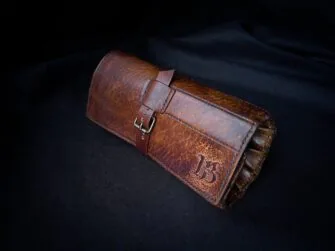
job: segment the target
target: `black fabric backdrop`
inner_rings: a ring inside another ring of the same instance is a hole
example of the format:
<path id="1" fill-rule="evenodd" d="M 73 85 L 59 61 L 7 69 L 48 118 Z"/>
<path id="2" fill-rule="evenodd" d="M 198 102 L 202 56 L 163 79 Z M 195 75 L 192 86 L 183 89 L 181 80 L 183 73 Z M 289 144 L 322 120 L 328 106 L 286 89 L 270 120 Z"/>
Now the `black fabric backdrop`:
<path id="1" fill-rule="evenodd" d="M 334 82 L 335 78 L 334 21 L 327 5 L 320 2 L 311 4 L 295 1 L 263 1 L 226 3 L 223 8 L 210 1 L 176 8 L 176 3 L 164 2 L 160 3 L 140 2 L 132 15 L 127 8 L 127 3 L 107 7 L 100 5 L 83 7 L 46 3 L 27 11 L 23 5 L 13 13 L 6 13 L 10 18 L 23 21 L 6 28 L 7 58 L 6 103 L 5 131 L 3 137 L 8 163 L 3 162 L 3 182 L 5 194 L 2 206 L 6 211 L 6 231 L 5 250 L 206 250 L 215 249 L 238 250 L 331 250 L 334 207 L 333 203 L 335 100 Z M 244 198 L 228 211 L 216 209 L 152 161 L 142 156 L 136 149 L 90 122 L 85 116 L 87 96 L 92 74 L 100 59 L 111 49 L 121 49 L 166 68 L 173 68 L 196 79 L 201 83 L 239 97 L 270 110 L 276 122 L 279 131 L 258 180 L 252 185 Z M 46 8 L 44 13 L 36 8 Z M 53 9 L 58 14 L 50 14 Z"/>

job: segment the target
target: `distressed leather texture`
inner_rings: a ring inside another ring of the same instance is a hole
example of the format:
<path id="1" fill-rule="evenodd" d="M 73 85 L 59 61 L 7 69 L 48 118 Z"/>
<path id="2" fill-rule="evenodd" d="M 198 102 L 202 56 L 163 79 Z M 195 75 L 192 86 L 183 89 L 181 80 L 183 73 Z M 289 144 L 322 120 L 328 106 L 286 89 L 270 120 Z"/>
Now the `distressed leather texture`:
<path id="1" fill-rule="evenodd" d="M 111 51 L 101 61 L 94 72 L 89 92 L 87 107 L 87 117 L 98 125 L 138 148 L 143 154 L 148 156 L 212 204 L 220 208 L 231 205 L 245 194 L 246 190 L 259 174 L 276 132 L 275 124 L 268 112 L 261 108 L 240 99 L 207 87 L 188 78 L 178 76 L 172 71 L 163 70 L 134 56 L 118 51 Z M 141 128 L 148 129 L 155 119 L 152 131 L 147 134 L 134 126 L 134 122 L 137 117 L 137 125 L 141 124 Z"/>

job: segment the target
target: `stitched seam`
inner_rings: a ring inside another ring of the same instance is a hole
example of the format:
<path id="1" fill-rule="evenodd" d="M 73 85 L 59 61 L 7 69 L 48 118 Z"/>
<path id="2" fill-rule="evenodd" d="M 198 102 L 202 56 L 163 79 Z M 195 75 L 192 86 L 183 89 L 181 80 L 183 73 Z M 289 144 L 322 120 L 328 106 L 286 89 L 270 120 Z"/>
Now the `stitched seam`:
<path id="1" fill-rule="evenodd" d="M 243 184 L 244 188 L 243 189 L 244 191 L 255 181 L 259 174 L 261 170 L 263 164 L 266 158 L 270 148 L 273 138 L 273 136 L 267 136 L 267 143 L 264 149 L 263 151 L 262 149 L 262 157 L 258 165 L 258 167 L 259 169 L 251 182 L 246 182 Z M 239 187 L 239 191 L 237 191 L 233 192 L 232 196 L 237 196 L 238 194 L 242 192 L 242 191 Z M 232 192 L 230 190 L 229 193 L 225 195 L 227 196 L 227 195 Z M 243 169 L 242 167 L 241 170 Z"/>
<path id="2" fill-rule="evenodd" d="M 233 166 L 234 163 L 237 157 L 241 150 L 245 145 L 246 141 L 249 137 L 254 128 L 255 124 L 249 130 L 247 134 L 244 138 L 241 145 L 240 146 L 238 150 L 235 154 L 234 157 L 230 163 L 230 167 Z M 224 188 L 228 186 L 227 185 L 226 182 L 224 185 L 219 191 L 218 195 L 216 197 L 216 201 L 219 202 L 222 198 L 225 191 L 226 189 Z M 231 179 L 234 173 L 235 172 L 231 172 L 229 176 L 229 179 Z M 235 171 L 236 169 L 236 165 L 234 170 Z"/>
<path id="3" fill-rule="evenodd" d="M 165 113 L 166 115 L 170 117 L 177 122 L 200 134 L 209 139 L 215 142 L 220 145 L 228 148 L 234 151 L 238 151 L 235 148 L 210 136 L 204 133 L 188 124 L 176 117 L 168 113 Z"/>
<path id="4" fill-rule="evenodd" d="M 229 164 L 229 175 L 226 175 L 224 179 L 222 187 L 219 190 L 216 196 L 215 197 L 215 202 L 218 203 L 220 202 L 222 196 L 225 189 L 228 185 L 228 180 L 230 180 L 234 172 L 236 167 L 235 166 L 234 170 L 231 170 L 234 164 L 239 152 L 235 152 L 233 157 Z"/>

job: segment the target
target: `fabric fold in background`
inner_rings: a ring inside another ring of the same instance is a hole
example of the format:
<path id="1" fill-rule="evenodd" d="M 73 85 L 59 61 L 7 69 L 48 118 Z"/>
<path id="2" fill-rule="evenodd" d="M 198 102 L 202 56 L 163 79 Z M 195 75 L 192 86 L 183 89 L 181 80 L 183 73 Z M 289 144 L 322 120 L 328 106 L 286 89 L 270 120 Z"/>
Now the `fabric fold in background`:
<path id="1" fill-rule="evenodd" d="M 208 79 L 214 82 L 220 82 L 222 78 L 226 81 L 219 86 L 232 86 L 255 90 L 272 95 L 279 95 L 285 98 L 306 102 L 311 105 L 334 111 L 335 103 L 335 95 L 326 89 L 334 88 L 333 84 L 335 79 L 334 69 L 335 65 L 335 52 L 320 45 L 317 40 L 313 41 L 310 36 L 306 41 L 297 34 L 285 35 L 264 26 L 253 26 L 240 22 L 233 22 L 198 32 L 184 37 L 172 38 L 166 40 L 154 38 L 149 40 L 148 48 L 151 60 L 159 64 L 175 68 L 184 73 L 200 79 Z"/>

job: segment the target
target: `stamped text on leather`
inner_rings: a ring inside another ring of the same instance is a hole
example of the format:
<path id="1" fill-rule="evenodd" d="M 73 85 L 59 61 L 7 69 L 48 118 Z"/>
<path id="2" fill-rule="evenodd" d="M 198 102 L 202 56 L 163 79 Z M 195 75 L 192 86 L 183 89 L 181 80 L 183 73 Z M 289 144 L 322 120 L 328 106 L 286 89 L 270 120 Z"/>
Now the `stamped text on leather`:
<path id="1" fill-rule="evenodd" d="M 214 162 L 206 160 L 204 156 L 200 154 L 199 157 L 199 162 L 195 170 L 193 170 L 196 175 L 200 180 L 204 179 L 205 182 L 211 183 L 215 182 L 217 178 L 217 167 L 219 164 L 218 162 Z"/>

